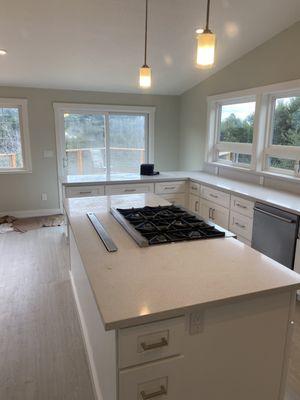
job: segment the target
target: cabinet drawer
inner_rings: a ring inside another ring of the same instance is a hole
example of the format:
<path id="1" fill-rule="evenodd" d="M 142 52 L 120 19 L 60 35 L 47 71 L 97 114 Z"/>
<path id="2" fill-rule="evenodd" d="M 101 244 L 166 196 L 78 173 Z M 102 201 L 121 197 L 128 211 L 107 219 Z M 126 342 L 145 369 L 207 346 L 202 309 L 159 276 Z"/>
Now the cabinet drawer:
<path id="1" fill-rule="evenodd" d="M 159 194 L 159 196 L 170 202 L 172 204 L 181 206 L 185 207 L 186 203 L 186 195 L 184 194 Z"/>
<path id="2" fill-rule="evenodd" d="M 130 328 L 120 329 L 118 333 L 119 361 L 119 367 L 123 368 L 176 355 L 181 354 L 183 349 L 183 343 L 185 324 L 184 316 L 163 321 L 161 321 Z"/>
<path id="3" fill-rule="evenodd" d="M 200 215 L 205 219 L 210 220 L 216 224 L 226 229 L 228 229 L 229 221 L 229 209 L 226 208 L 222 206 L 216 204 L 210 201 L 205 200 L 201 200 L 200 207 Z"/>
<path id="4" fill-rule="evenodd" d="M 230 213 L 230 220 L 229 229 L 233 232 L 244 237 L 246 239 L 250 241 L 252 237 L 252 231 L 253 219 L 243 215 L 241 215 L 232 211 Z"/>
<path id="5" fill-rule="evenodd" d="M 122 184 L 110 185 L 106 185 L 106 195 L 131 194 L 146 193 L 153 192 L 154 190 L 154 184 L 152 183 L 148 183 L 146 184 Z"/>
<path id="6" fill-rule="evenodd" d="M 155 193 L 160 194 L 164 194 L 181 193 L 185 193 L 186 187 L 186 182 L 184 181 L 177 181 L 173 182 L 169 182 L 157 183 L 155 185 Z"/>
<path id="7" fill-rule="evenodd" d="M 241 214 L 249 217 L 253 217 L 253 213 L 254 203 L 251 201 L 232 195 L 231 198 L 231 210 L 235 211 Z"/>
<path id="8" fill-rule="evenodd" d="M 124 370 L 119 372 L 119 400 L 145 400 L 149 399 L 174 400 L 180 400 L 187 399 L 183 392 L 184 360 L 182 356 L 177 357 L 137 367 Z"/>
<path id="9" fill-rule="evenodd" d="M 194 182 L 190 182 L 189 185 L 189 193 L 197 196 L 201 194 L 200 193 L 201 185 L 198 183 Z"/>
<path id="10" fill-rule="evenodd" d="M 221 191 L 205 186 L 201 186 L 201 197 L 211 201 L 224 207 L 229 208 L 230 204 L 230 195 Z"/>
<path id="11" fill-rule="evenodd" d="M 70 187 L 66 187 L 65 190 L 65 196 L 66 198 L 77 197 L 84 197 L 95 196 L 104 195 L 105 189 L 104 191 L 104 186 L 80 186 L 76 187 L 72 186 Z"/>

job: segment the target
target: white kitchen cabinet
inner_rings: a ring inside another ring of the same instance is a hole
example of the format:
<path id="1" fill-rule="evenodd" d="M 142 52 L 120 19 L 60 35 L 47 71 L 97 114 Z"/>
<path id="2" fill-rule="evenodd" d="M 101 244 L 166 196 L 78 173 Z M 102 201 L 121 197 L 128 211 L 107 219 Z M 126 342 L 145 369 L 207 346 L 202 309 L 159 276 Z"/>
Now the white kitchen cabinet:
<path id="1" fill-rule="evenodd" d="M 248 217 L 253 218 L 253 214 L 254 202 L 245 199 L 234 195 L 231 195 L 231 199 L 230 206 L 231 210 L 232 210 L 240 214 L 244 215 Z"/>
<path id="2" fill-rule="evenodd" d="M 70 186 L 65 188 L 65 198 L 82 197 L 99 196 L 104 195 L 105 192 L 104 185 L 93 185 L 85 186 L 87 185 L 84 185 L 80 186 Z"/>
<path id="3" fill-rule="evenodd" d="M 237 213 L 233 211 L 230 211 L 230 217 L 229 230 L 246 239 L 247 241 L 251 241 L 252 235 L 252 233 L 253 219 L 243 215 Z"/>
<path id="4" fill-rule="evenodd" d="M 173 358 L 169 358 L 158 362 L 147 364 L 134 368 L 126 369 L 119 372 L 119 400 L 149 400 L 147 399 L 183 400 L 185 397 L 183 382 L 184 366 L 184 357 L 180 356 Z"/>
<path id="5" fill-rule="evenodd" d="M 185 193 L 186 191 L 186 181 L 172 181 L 170 182 L 164 182 L 156 183 L 155 186 L 155 193 L 158 194 L 168 194 L 181 193 Z"/>
<path id="6" fill-rule="evenodd" d="M 199 183 L 191 181 L 190 183 L 189 181 L 189 193 L 194 195 L 199 196 L 200 194 L 201 189 L 201 185 Z"/>
<path id="7" fill-rule="evenodd" d="M 200 197 L 192 194 L 190 194 L 189 197 L 189 208 L 191 211 L 199 214 L 200 212 Z"/>
<path id="8" fill-rule="evenodd" d="M 154 184 L 152 183 L 145 183 L 141 184 L 122 184 L 110 185 L 106 185 L 106 195 L 110 195 L 129 194 L 150 193 L 154 193 Z"/>
<path id="9" fill-rule="evenodd" d="M 200 205 L 200 215 L 205 219 L 211 220 L 211 221 L 220 226 L 226 229 L 228 229 L 229 221 L 229 210 L 226 208 L 209 201 L 202 199 Z"/>
<path id="10" fill-rule="evenodd" d="M 184 194 L 178 194 L 174 193 L 176 194 L 159 194 L 159 196 L 170 202 L 172 204 L 181 206 L 185 207 L 186 205 L 186 195 Z"/>
<path id="11" fill-rule="evenodd" d="M 201 188 L 201 197 L 205 199 L 213 202 L 217 204 L 226 208 L 229 208 L 230 204 L 230 194 L 212 188 L 207 186 L 202 185 Z"/>
<path id="12" fill-rule="evenodd" d="M 300 239 L 297 240 L 296 250 L 296 254 L 294 266 L 294 270 L 300 274 Z"/>

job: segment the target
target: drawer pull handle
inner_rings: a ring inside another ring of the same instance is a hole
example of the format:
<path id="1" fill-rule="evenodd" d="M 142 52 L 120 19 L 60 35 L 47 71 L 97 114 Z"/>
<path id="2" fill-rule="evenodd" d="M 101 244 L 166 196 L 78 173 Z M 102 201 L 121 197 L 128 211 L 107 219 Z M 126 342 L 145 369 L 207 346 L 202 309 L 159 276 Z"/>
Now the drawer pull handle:
<path id="1" fill-rule="evenodd" d="M 144 352 L 145 351 L 146 351 L 163 347 L 168 346 L 168 342 L 166 338 L 163 337 L 159 342 L 151 344 L 147 344 L 146 342 L 141 342 L 141 346 Z"/>
<path id="2" fill-rule="evenodd" d="M 160 387 L 160 390 L 152 393 L 146 394 L 146 392 L 145 391 L 141 391 L 141 396 L 143 400 L 146 400 L 158 397 L 163 395 L 167 395 L 167 391 L 165 387 L 162 384 Z"/>
<path id="3" fill-rule="evenodd" d="M 197 190 L 198 188 L 194 186 L 190 187 L 193 189 L 191 190 Z"/>
<path id="4" fill-rule="evenodd" d="M 241 205 L 240 203 L 236 203 L 236 206 L 239 207 L 243 209 L 247 209 L 247 206 Z"/>
<path id="5" fill-rule="evenodd" d="M 237 222 L 235 222 L 235 225 L 243 229 L 247 228 L 246 227 L 246 226 L 241 224 Z"/>
<path id="6" fill-rule="evenodd" d="M 124 192 L 136 192 L 137 189 L 125 189 Z"/>
<path id="7" fill-rule="evenodd" d="M 91 191 L 80 191 L 79 194 L 90 194 L 93 192 Z"/>
<path id="8" fill-rule="evenodd" d="M 177 188 L 174 186 L 165 186 L 164 189 L 167 190 L 173 190 Z"/>
<path id="9" fill-rule="evenodd" d="M 210 195 L 209 193 L 210 197 L 217 199 L 218 197 L 218 196 L 210 193 Z"/>

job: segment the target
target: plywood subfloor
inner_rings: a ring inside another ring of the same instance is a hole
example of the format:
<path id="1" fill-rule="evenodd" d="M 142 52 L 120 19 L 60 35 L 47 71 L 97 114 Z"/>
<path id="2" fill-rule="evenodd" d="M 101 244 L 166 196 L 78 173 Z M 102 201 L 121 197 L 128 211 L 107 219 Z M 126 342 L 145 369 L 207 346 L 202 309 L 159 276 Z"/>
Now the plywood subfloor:
<path id="1" fill-rule="evenodd" d="M 60 227 L 31 230 L 24 235 L 13 232 L 0 236 L 0 400 L 94 400 L 88 366 L 68 273 L 68 256 L 67 247 Z M 300 400 L 300 305 L 298 302 L 296 310 L 295 327 L 287 391 L 285 400 Z"/>

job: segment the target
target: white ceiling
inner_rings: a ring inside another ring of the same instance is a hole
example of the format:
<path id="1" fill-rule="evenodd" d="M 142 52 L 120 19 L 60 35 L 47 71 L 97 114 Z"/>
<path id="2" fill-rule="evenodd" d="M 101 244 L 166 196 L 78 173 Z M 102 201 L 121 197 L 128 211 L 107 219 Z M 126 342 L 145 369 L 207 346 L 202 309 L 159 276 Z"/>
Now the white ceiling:
<path id="1" fill-rule="evenodd" d="M 8 55 L 0 57 L 0 85 L 5 85 L 79 89 L 126 92 L 139 93 L 138 82 L 138 70 L 143 62 L 144 20 L 145 0 L 33 0 L 2 0 L 0 18 L 0 48 L 8 49 Z M 300 19 L 300 0 L 212 0 L 211 19 L 211 28 L 217 35 L 217 60 L 215 68 L 209 72 L 197 69 L 195 65 L 195 28 L 204 26 L 206 0 L 149 0 L 149 63 L 153 69 L 153 86 L 149 93 L 166 94 L 179 94 L 291 25 Z"/>

